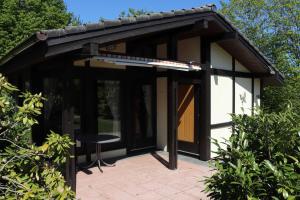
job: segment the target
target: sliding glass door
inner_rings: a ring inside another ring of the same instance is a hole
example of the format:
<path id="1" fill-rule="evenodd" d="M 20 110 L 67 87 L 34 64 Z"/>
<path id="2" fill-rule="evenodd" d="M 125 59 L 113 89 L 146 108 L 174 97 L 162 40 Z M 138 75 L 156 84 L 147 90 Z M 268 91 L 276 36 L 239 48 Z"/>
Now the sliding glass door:
<path id="1" fill-rule="evenodd" d="M 130 150 L 140 149 L 144 148 L 153 147 L 155 144 L 154 132 L 153 128 L 154 126 L 153 121 L 153 87 L 151 83 L 141 82 L 135 82 L 131 89 L 131 111 L 132 127 L 130 135 Z"/>

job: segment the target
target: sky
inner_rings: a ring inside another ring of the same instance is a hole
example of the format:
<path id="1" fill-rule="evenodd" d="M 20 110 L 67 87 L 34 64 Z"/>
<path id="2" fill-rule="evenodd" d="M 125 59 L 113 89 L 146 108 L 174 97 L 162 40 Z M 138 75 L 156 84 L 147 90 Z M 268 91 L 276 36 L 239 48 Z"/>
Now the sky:
<path id="1" fill-rule="evenodd" d="M 101 17 L 105 19 L 116 19 L 122 11 L 126 11 L 130 8 L 139 9 L 143 9 L 149 11 L 169 11 L 175 9 L 180 9 L 184 8 L 189 9 L 193 7 L 198 7 L 202 5 L 211 4 L 215 4 L 219 9 L 220 5 L 219 0 L 64 0 L 66 4 L 69 11 L 75 14 L 75 16 L 79 16 L 81 21 L 84 23 L 94 22 L 98 22 Z"/>

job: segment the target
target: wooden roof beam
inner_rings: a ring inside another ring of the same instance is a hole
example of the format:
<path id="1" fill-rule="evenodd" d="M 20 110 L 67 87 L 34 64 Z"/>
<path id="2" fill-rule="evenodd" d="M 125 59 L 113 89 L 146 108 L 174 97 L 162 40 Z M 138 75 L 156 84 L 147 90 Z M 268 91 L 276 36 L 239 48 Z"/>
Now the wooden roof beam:
<path id="1" fill-rule="evenodd" d="M 218 42 L 226 40 L 233 40 L 238 39 L 238 33 L 235 31 L 231 31 L 233 32 L 229 32 L 223 33 L 219 35 L 215 36 L 211 38 L 211 42 Z"/>

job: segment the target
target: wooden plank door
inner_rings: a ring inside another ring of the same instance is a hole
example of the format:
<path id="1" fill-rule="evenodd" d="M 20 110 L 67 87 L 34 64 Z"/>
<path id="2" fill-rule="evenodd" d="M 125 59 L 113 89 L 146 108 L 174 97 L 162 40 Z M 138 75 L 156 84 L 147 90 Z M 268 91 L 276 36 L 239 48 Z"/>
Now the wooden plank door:
<path id="1" fill-rule="evenodd" d="M 178 131 L 178 149 L 185 152 L 198 154 L 198 141 L 197 130 L 198 108 L 196 104 L 197 100 L 197 87 L 193 84 L 185 84 L 187 83 L 181 84 L 181 82 L 178 86 L 178 127 L 177 125 Z"/>

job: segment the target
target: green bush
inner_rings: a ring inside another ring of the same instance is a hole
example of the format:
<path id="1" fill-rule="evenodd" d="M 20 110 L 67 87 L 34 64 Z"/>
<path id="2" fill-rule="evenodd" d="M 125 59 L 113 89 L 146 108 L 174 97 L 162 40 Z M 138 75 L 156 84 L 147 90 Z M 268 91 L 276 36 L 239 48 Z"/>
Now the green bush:
<path id="1" fill-rule="evenodd" d="M 19 107 L 13 97 L 19 94 L 18 89 L 7 82 L 5 78 L 0 74 L 0 162 L 0 199 L 73 199 L 75 195 L 73 191 L 67 186 L 63 176 L 59 170 L 66 160 L 69 155 L 69 148 L 73 143 L 67 135 L 61 136 L 55 133 L 51 132 L 42 146 L 36 146 L 30 143 L 31 127 L 37 123 L 36 117 L 41 114 L 42 102 L 44 99 L 41 94 L 22 93 L 19 97 L 23 99 L 23 104 Z"/>
<path id="2" fill-rule="evenodd" d="M 234 132 L 228 141 L 224 142 L 226 147 L 223 150 L 215 140 L 214 144 L 218 146 L 217 155 L 213 160 L 212 163 L 216 171 L 213 175 L 205 180 L 206 184 L 206 190 L 212 199 L 300 199 L 300 133 L 299 116 L 289 108 L 285 111 L 278 114 L 274 113 L 265 113 L 261 111 L 252 116 L 242 115 L 237 115 L 233 116 L 234 128 Z"/>

